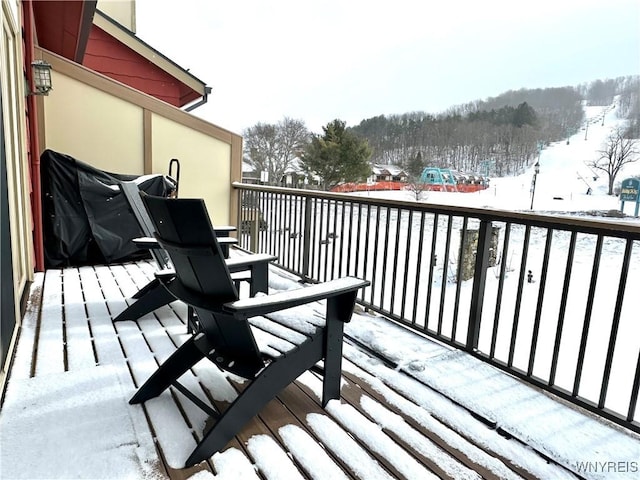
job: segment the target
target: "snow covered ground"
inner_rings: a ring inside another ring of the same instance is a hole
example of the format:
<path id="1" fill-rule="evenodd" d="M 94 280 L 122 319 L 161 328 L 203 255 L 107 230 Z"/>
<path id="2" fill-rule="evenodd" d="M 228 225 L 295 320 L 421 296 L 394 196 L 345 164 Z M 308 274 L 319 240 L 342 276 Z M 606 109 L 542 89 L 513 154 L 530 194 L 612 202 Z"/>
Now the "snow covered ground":
<path id="1" fill-rule="evenodd" d="M 375 316 L 357 313 L 345 332 L 387 360 L 387 364 L 349 343 L 345 347 L 345 371 L 366 379 L 388 402 L 413 416 L 421 424 L 436 429 L 437 419 L 446 418 L 456 431 L 495 452 L 510 458 L 539 478 L 576 478 L 570 472 L 587 479 L 637 478 L 640 471 L 640 438 L 575 410 L 471 357 L 410 332 Z M 115 339 L 100 344 L 99 357 L 108 359 L 104 365 L 92 366 L 93 352 L 84 350 L 67 359 L 71 371 L 61 371 L 62 327 L 42 325 L 36 333 L 37 319 L 26 315 L 5 403 L 0 414 L 0 478 L 155 478 L 155 447 L 140 407 L 126 404 L 134 388 L 130 374 L 120 362 L 123 353 Z M 602 175 L 597 180 L 584 162 L 593 159 L 612 126 L 616 124 L 615 110 L 607 110 L 602 123 L 602 107 L 588 108 L 588 117 L 601 120 L 590 123 L 586 141 L 584 129 L 566 142 L 555 143 L 541 152 L 534 205 L 537 212 L 578 212 L 619 209 L 618 198 L 606 196 L 606 180 Z M 318 471 L 318 478 L 342 478 L 342 473 L 321 448 L 297 427 L 287 426 L 280 431 L 289 453 L 265 436 L 252 437 L 247 445 L 253 460 L 234 447 L 212 457 L 218 474 L 205 471 L 192 475 L 195 480 L 257 478 L 256 470 L 268 480 L 301 478 L 289 458 Z M 371 450 L 378 451 L 408 478 L 427 478 L 416 463 L 395 450 L 381 428 L 394 432 L 409 444 L 417 442 L 415 434 L 401 419 L 364 395 L 361 406 L 373 423 L 339 401 L 331 401 L 326 410 Z M 426 202 L 529 211 L 532 171 L 518 177 L 492 180 L 491 189 L 473 194 L 430 192 Z M 357 464 L 362 479 L 389 477 L 352 445 L 355 441 L 326 417 L 312 413 L 308 421 L 315 433 L 324 439 L 325 448 L 344 454 L 343 462 Z M 93 296 L 102 294 L 89 288 L 90 275 L 83 279 L 83 289 L 63 291 L 67 317 L 72 323 L 71 308 L 79 308 L 94 320 L 91 334 L 97 338 L 114 329 L 103 303 L 90 301 Z M 178 466 L 193 446 L 193 436 L 180 430 L 174 419 L 175 405 L 157 400 L 149 409 L 166 420 L 167 430 L 155 432 L 169 456 L 168 461 Z M 135 378 L 144 378 L 154 367 L 154 361 L 133 343 L 138 329 L 133 322 L 125 322 L 117 328 L 124 346 L 132 341 L 129 356 Z M 414 445 L 448 470 L 453 478 L 479 478 L 475 473 L 461 469 L 429 444 Z M 466 452 L 499 478 L 518 478 L 498 461 L 475 450 Z M 271 271 L 270 288 L 287 289 L 297 285 L 294 278 L 280 271 Z M 475 420 L 468 412 L 474 411 L 523 443 L 509 441 Z M 199 367 L 198 376 L 215 384 L 221 398 L 233 394 L 216 375 Z M 32 378 L 29 365 L 37 333 L 40 355 L 48 355 L 50 362 L 38 362 L 38 374 Z M 174 347 L 159 340 L 153 350 L 160 358 L 170 353 Z M 316 377 L 305 374 L 300 380 L 320 395 Z M 62 300 L 63 292 L 51 287 L 44 292 L 47 300 Z M 640 164 L 630 165 L 620 178 L 640 172 Z M 61 312 L 42 311 L 43 320 L 59 318 Z M 405 192 L 374 192 L 379 196 L 397 198 Z M 535 450 L 563 466 L 548 463 Z M 65 342 L 87 341 L 68 336 Z M 193 424 L 205 421 L 197 416 Z M 593 194 L 586 195 L 587 183 Z M 292 312 L 292 322 L 300 314 Z M 393 392 L 403 391 L 403 398 Z"/>
<path id="2" fill-rule="evenodd" d="M 419 336 L 380 317 L 358 312 L 346 327 L 346 334 L 369 348 L 367 352 L 349 340 L 345 346 L 343 371 L 366 381 L 387 403 L 362 394 L 359 406 L 366 416 L 343 401 L 330 401 L 326 414 L 308 413 L 306 422 L 315 435 L 322 440 L 323 448 L 297 425 L 284 425 L 279 432 L 287 451 L 267 435 L 255 435 L 246 440 L 250 457 L 234 446 L 212 457 L 217 474 L 200 470 L 189 479 L 257 479 L 259 474 L 269 480 L 302 478 L 292 460 L 324 479 L 345 478 L 342 471 L 326 452 L 331 452 L 365 480 L 392 478 L 360 445 L 386 459 L 405 478 L 435 478 L 391 439 L 391 432 L 456 479 L 481 478 L 424 437 L 388 407 L 392 406 L 435 434 L 496 478 L 521 478 L 502 462 L 505 458 L 522 471 L 541 479 L 606 478 L 635 479 L 640 465 L 640 438 L 578 411 L 469 356 Z M 38 329 L 37 376 L 30 375 L 37 318 L 29 314 L 25 320 L 12 375 L 0 419 L 0 475 L 2 479 L 87 478 L 124 479 L 159 479 L 153 434 L 161 446 L 168 464 L 179 469 L 195 444 L 193 435 L 168 393 L 146 403 L 147 414 L 154 419 L 155 432 L 149 431 L 142 408 L 126 404 L 135 389 L 131 375 L 140 383 L 155 369 L 155 357 L 161 361 L 176 349 L 155 318 L 116 324 L 117 336 L 106 305 L 118 312 L 123 301 L 110 293 L 131 280 L 125 269 L 96 268 L 66 270 L 61 273 L 72 286 L 76 276 L 83 283 L 82 295 L 66 292 L 65 308 L 70 311 L 85 304 L 101 363 L 95 366 L 91 346 L 82 329 L 67 325 L 68 371 L 64 370 L 61 355 L 62 329 L 55 306 L 62 296 L 54 275 L 44 289 L 47 305 Z M 204 362 L 183 380 L 186 386 L 197 389 L 198 380 L 208 385 L 217 400 L 231 401 L 236 394 L 224 375 Z M 301 319 L 320 316 L 321 304 L 280 314 L 280 322 L 299 324 Z M 156 314 L 175 339 L 186 339 L 183 323 L 165 311 Z M 269 286 L 279 290 L 300 287 L 293 276 L 273 269 Z M 184 412 L 196 431 L 203 429 L 208 415 L 189 405 Z M 319 400 L 322 387 L 320 380 L 309 372 L 298 378 Z M 490 429 L 470 411 L 495 425 Z M 149 333 L 145 342 L 141 328 Z"/>
<path id="3" fill-rule="evenodd" d="M 620 203 L 617 197 L 607 195 L 607 178 L 603 171 L 594 170 L 586 164 L 599 159 L 598 151 L 603 149 L 604 143 L 612 128 L 623 124 L 624 120 L 617 118 L 615 108 L 607 107 L 585 107 L 587 129 L 583 128 L 566 141 L 555 142 L 542 150 L 539 158 L 540 172 L 537 176 L 533 210 L 540 213 L 547 212 L 580 212 L 596 210 L 620 210 Z M 531 206 L 531 188 L 533 173 L 533 164 L 528 171 L 516 177 L 492 178 L 488 189 L 474 193 L 425 192 L 423 201 L 437 204 L 528 211 Z M 365 196 L 410 200 L 414 195 L 409 192 L 380 191 L 359 194 Z M 627 164 L 617 178 L 618 182 L 629 176 L 640 176 L 640 162 Z M 625 214 L 630 215 L 634 214 L 633 205 L 629 202 L 625 203 Z M 587 196 L 588 187 L 593 191 Z"/>

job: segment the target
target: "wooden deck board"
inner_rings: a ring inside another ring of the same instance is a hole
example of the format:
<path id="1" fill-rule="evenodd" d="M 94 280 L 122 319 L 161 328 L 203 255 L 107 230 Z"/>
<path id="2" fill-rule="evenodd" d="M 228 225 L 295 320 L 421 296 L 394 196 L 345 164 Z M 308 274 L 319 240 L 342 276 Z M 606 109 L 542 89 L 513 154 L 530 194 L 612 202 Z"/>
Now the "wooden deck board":
<path id="1" fill-rule="evenodd" d="M 63 313 L 62 282 L 61 271 L 53 270 L 46 273 L 44 282 L 43 301 L 40 324 L 38 330 L 37 346 L 35 360 L 35 369 L 36 375 L 65 372 L 63 329 Z M 41 362 L 40 359 L 47 359 Z"/>
<path id="2" fill-rule="evenodd" d="M 251 419 L 223 451 L 233 448 L 257 469 L 258 478 L 266 478 L 251 450 L 251 442 L 264 435 L 272 439 L 273 445 L 287 454 L 288 468 L 296 469 L 303 478 L 314 478 L 307 459 L 300 458 L 291 444 L 290 432 L 315 443 L 321 456 L 347 479 L 365 478 L 373 471 L 391 478 L 417 478 L 412 472 L 425 472 L 420 478 L 434 477 L 451 479 L 466 478 L 536 478 L 533 474 L 507 457 L 461 432 L 445 418 L 434 416 L 392 385 L 375 378 L 375 371 L 367 371 L 366 366 L 345 357 L 341 401 L 332 401 L 326 410 L 320 406 L 319 391 L 321 380 L 316 373 L 307 372 L 281 392 L 255 417 Z M 129 297 L 150 280 L 154 266 L 147 261 L 132 264 L 47 271 L 42 282 L 42 301 L 39 323 L 29 326 L 24 344 L 26 350 L 17 352 L 16 358 L 33 365 L 15 368 L 16 375 L 23 376 L 32 370 L 36 376 L 100 365 L 119 365 L 130 375 L 129 388 L 131 394 L 188 337 L 185 326 L 186 306 L 176 302 L 138 320 L 113 323 L 112 319 L 131 302 Z M 216 474 L 215 457 L 193 468 L 180 468 L 209 425 L 206 414 L 196 407 L 179 392 L 171 388 L 158 397 L 148 401 L 138 411 L 155 444 L 158 457 L 158 474 L 170 479 L 183 480 L 204 469 Z M 219 410 L 224 410 L 244 386 L 205 360 L 194 367 L 181 378 L 182 384 Z M 262 325 L 253 328 L 276 351 L 286 350 L 290 344 L 282 335 L 281 326 L 267 329 Z M 354 451 L 345 452 L 336 447 L 334 435 L 348 440 Z M 383 447 L 368 444 L 360 428 L 370 429 Z M 370 409 L 374 407 L 386 418 L 395 418 L 395 424 L 386 424 Z"/>

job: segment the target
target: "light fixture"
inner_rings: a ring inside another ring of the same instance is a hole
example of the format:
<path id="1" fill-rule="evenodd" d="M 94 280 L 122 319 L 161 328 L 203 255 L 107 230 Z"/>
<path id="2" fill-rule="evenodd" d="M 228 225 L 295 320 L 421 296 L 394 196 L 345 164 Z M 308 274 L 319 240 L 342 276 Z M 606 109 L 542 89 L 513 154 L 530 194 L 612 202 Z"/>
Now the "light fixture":
<path id="1" fill-rule="evenodd" d="M 531 193 L 532 193 L 531 197 L 531 201 L 530 210 L 534 209 L 533 208 L 535 193 L 537 176 L 540 172 L 540 168 L 539 159 L 538 160 L 534 165 L 534 173 L 532 181 Z"/>
<path id="2" fill-rule="evenodd" d="M 35 90 L 30 94 L 37 95 L 48 95 L 50 90 L 52 89 L 51 65 L 45 61 L 41 60 L 32 61 L 33 85 Z"/>

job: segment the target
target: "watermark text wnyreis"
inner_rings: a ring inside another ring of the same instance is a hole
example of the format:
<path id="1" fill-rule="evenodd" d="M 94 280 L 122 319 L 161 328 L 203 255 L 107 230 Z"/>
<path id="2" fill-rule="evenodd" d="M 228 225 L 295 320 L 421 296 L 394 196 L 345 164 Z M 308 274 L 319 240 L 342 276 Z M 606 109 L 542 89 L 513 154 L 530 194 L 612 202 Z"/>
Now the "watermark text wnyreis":
<path id="1" fill-rule="evenodd" d="M 635 473 L 640 472 L 640 462 L 636 461 L 577 461 L 575 466 L 578 473 L 607 473 L 611 474 L 618 473 Z"/>

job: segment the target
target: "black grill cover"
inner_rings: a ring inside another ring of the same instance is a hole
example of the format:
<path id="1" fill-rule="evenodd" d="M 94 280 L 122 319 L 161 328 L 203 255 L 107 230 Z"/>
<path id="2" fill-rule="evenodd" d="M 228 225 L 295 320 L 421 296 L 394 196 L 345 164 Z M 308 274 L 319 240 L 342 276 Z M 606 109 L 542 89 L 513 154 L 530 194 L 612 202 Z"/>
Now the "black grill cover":
<path id="1" fill-rule="evenodd" d="M 135 181 L 141 190 L 153 195 L 168 196 L 174 192 L 177 185 L 172 178 L 160 174 L 139 176 L 109 173 L 95 168 L 68 155 L 46 149 L 41 156 L 41 166 L 45 268 L 52 268 L 70 266 L 105 264 L 128 261 L 148 256 L 148 252 L 139 250 L 130 240 L 143 235 L 137 222 L 118 186 L 120 181 Z"/>

